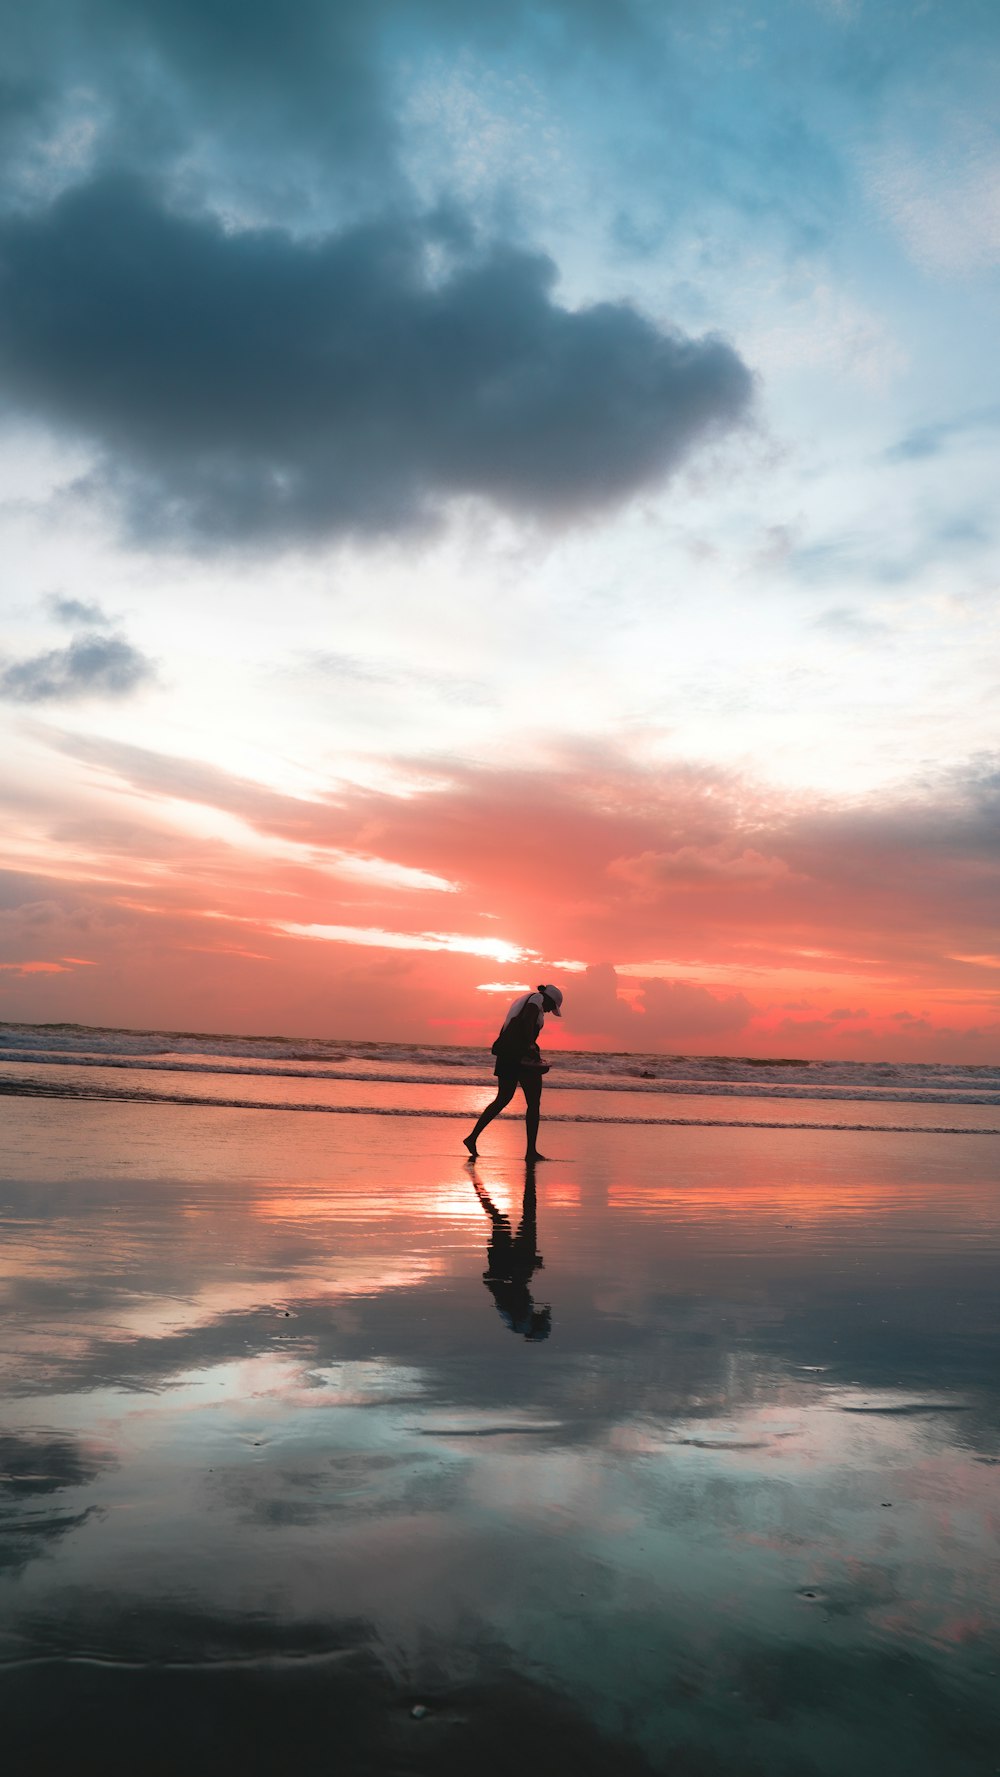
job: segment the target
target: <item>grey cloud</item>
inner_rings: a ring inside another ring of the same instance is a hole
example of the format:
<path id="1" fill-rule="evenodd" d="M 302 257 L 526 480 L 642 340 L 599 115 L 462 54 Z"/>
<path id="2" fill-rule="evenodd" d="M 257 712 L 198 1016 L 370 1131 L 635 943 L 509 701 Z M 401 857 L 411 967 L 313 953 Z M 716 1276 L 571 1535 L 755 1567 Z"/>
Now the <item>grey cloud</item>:
<path id="1" fill-rule="evenodd" d="M 558 522 L 614 505 L 668 477 L 702 440 L 737 425 L 749 411 L 753 377 L 734 349 L 723 340 L 661 329 L 625 302 L 566 310 L 552 296 L 557 270 L 547 257 L 507 246 L 450 261 L 445 275 L 430 275 L 430 251 L 450 251 L 440 220 L 397 217 L 307 242 L 275 229 L 228 232 L 215 221 L 180 216 L 139 182 L 108 177 L 67 193 L 40 215 L 8 217 L 0 228 L 0 364 L 9 396 L 29 411 L 94 442 L 102 452 L 104 485 L 123 506 L 134 531 L 222 542 L 392 532 L 427 523 L 449 497 L 480 496 L 511 512 Z"/>
<path id="2" fill-rule="evenodd" d="M 54 650 L 0 666 L 0 697 L 16 702 L 32 704 L 59 701 L 71 701 L 92 696 L 123 697 L 155 677 L 153 664 L 121 635 L 85 635 L 73 638 L 66 648 Z"/>
<path id="3" fill-rule="evenodd" d="M 57 127 L 84 95 L 97 128 L 97 156 L 135 166 L 162 163 L 189 149 L 193 135 L 258 178 L 282 183 L 301 186 L 309 177 L 302 157 L 312 158 L 349 199 L 398 182 L 394 90 L 396 71 L 428 49 L 457 55 L 470 45 L 501 53 L 513 44 L 557 67 L 599 45 L 603 54 L 622 55 L 641 32 L 641 8 L 628 0 L 508 0 L 499 8 L 482 0 L 348 0 L 189 0 L 36 0 L 27 8 L 17 0 L 0 0 L 8 78 L 0 89 L 0 124 L 13 139 Z"/>
<path id="4" fill-rule="evenodd" d="M 30 7 L 0 0 L 9 83 L 0 118 L 9 149 L 8 178 L 13 195 L 28 203 L 67 174 L 62 139 L 73 136 L 68 169 L 78 177 L 80 164 L 149 168 L 173 165 L 196 144 L 217 175 L 250 191 L 262 181 L 276 199 L 279 187 L 303 186 L 305 169 L 291 165 L 306 150 L 342 199 L 383 190 L 394 177 L 395 137 L 378 50 L 379 25 L 386 6 L 378 1 L 363 9 L 326 0 L 297 0 L 293 7 L 257 0 L 234 7 L 221 0 L 39 0 Z"/>
<path id="5" fill-rule="evenodd" d="M 15 196 L 26 203 L 90 167 L 172 170 L 190 186 L 204 182 L 256 217 L 355 213 L 407 190 L 407 89 L 420 75 L 482 62 L 503 75 L 529 74 L 573 116 L 582 97 L 599 158 L 630 191 L 629 204 L 616 223 L 619 238 L 643 253 L 672 233 L 680 211 L 694 219 L 706 253 L 728 252 L 735 272 L 745 259 L 746 236 L 721 248 L 719 226 L 705 228 L 705 207 L 722 199 L 755 235 L 778 219 L 796 245 L 813 248 L 850 199 L 855 177 L 844 161 L 837 123 L 863 113 L 866 129 L 889 92 L 932 66 L 965 104 L 989 78 L 990 5 L 915 9 L 904 0 L 885 0 L 879 9 L 787 6 L 765 21 L 734 0 L 697 8 L 629 0 L 429 0 L 242 0 L 0 0 L 7 76 L 0 90 L 0 129 L 13 145 Z M 827 92 L 837 95 L 837 112 L 831 118 Z"/>
<path id="6" fill-rule="evenodd" d="M 50 1497 L 65 1490 L 86 1488 L 112 1461 L 108 1453 L 100 1453 L 69 1437 L 19 1432 L 0 1433 L 0 1572 L 17 1572 L 30 1561 L 48 1552 L 57 1541 L 82 1525 L 94 1513 L 93 1505 L 74 1512 L 63 1508 Z"/>
<path id="7" fill-rule="evenodd" d="M 111 620 L 98 604 L 94 602 L 53 595 L 46 601 L 47 608 L 56 620 L 67 625 L 80 625 L 92 628 L 107 628 Z"/>
<path id="8" fill-rule="evenodd" d="M 65 890 L 50 901 L 54 886 L 50 878 L 13 870 L 0 872 L 0 912 L 15 909 L 23 909 L 32 905 L 41 908 L 49 907 L 59 910 L 66 898 Z"/>
<path id="9" fill-rule="evenodd" d="M 41 1433 L 0 1432 L 0 1474 L 5 1495 L 10 1500 L 26 1499 L 88 1484 L 101 1472 L 108 1458 L 66 1436 L 46 1436 Z"/>
<path id="10" fill-rule="evenodd" d="M 680 9 L 629 0 L 367 0 L 363 7 L 348 0 L 244 0 L 38 0 L 31 6 L 0 0 L 11 79 L 8 109 L 13 193 L 29 206 L 83 172 L 111 167 L 164 174 L 236 215 L 314 223 L 318 217 L 367 214 L 387 200 L 403 202 L 421 165 L 421 133 L 406 114 L 412 86 L 483 67 L 515 88 L 525 74 L 543 92 L 549 113 L 577 127 L 582 92 L 595 158 L 631 195 L 612 230 L 628 250 L 646 253 L 673 237 L 703 233 L 706 200 L 730 205 L 730 228 L 706 230 L 701 249 L 715 261 L 724 250 L 735 275 L 746 257 L 747 237 L 778 222 L 801 248 L 824 238 L 848 188 L 837 147 L 807 103 L 788 103 L 788 63 L 811 79 L 810 55 L 819 55 L 827 80 L 836 68 L 841 30 L 815 20 L 782 33 L 777 67 L 761 51 L 760 24 L 730 0 L 712 8 L 702 31 Z M 840 51 L 853 88 L 870 60 L 871 21 Z M 435 177 L 446 188 L 457 170 L 445 146 Z M 493 194 L 502 204 L 505 173 L 498 170 Z"/>

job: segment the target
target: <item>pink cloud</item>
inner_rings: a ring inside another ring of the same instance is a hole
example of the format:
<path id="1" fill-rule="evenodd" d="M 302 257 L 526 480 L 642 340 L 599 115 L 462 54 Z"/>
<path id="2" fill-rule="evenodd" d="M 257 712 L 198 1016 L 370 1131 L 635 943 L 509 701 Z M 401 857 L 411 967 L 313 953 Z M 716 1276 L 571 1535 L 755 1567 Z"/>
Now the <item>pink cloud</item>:
<path id="1" fill-rule="evenodd" d="M 536 770 L 412 761 L 406 794 L 342 783 L 316 799 L 290 797 L 203 765 L 109 742 L 61 738 L 61 749 L 100 776 L 83 797 L 71 782 L 63 811 L 51 805 L 33 879 L 11 879 L 0 937 L 17 972 L 37 956 L 88 956 L 105 966 L 100 985 L 65 978 L 60 991 L 73 1016 L 100 1021 L 142 1005 L 141 1023 L 198 1020 L 211 1025 L 414 1037 L 474 1023 L 484 957 L 515 958 L 531 980 L 560 975 L 552 957 L 580 959 L 589 972 L 567 978 L 568 1018 L 561 1040 L 646 1049 L 688 1047 L 854 1054 L 868 1040 L 885 1054 L 942 1052 L 966 1040 L 970 1058 L 987 1058 L 1000 1010 L 993 959 L 1000 953 L 1000 847 L 989 782 L 976 774 L 905 798 L 844 804 L 779 794 L 733 773 L 681 763 L 651 767 L 620 749 L 540 747 Z M 186 833 L 175 818 L 185 802 L 239 816 L 248 842 Z M 348 859 L 382 859 L 389 868 L 351 874 L 337 866 Z M 132 796 L 127 823 L 117 817 L 121 786 Z M 21 981 L 16 1002 L 31 1017 L 29 984 Z M 7 972 L 5 1009 L 18 983 Z M 136 792 L 149 812 L 136 816 Z"/>

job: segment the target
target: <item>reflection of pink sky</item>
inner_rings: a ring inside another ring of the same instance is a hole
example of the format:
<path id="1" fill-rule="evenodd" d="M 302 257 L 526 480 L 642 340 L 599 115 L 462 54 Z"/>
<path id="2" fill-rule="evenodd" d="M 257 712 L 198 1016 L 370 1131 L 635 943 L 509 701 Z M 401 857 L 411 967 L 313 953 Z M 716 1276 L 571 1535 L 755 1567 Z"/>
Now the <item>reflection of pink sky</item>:
<path id="1" fill-rule="evenodd" d="M 461 1192 L 464 1160 L 458 1123 L 445 1119 L 243 1111 L 216 1106 L 110 1103 L 8 1098 L 3 1105 L 5 1148 L 9 1176 L 25 1180 L 135 1178 L 191 1182 L 186 1207 L 196 1219 L 222 1212 L 229 1189 L 240 1195 L 250 1183 L 269 1193 L 336 1187 L 338 1192 L 358 1177 L 368 1198 L 382 1210 L 401 1194 L 436 1197 L 443 1191 Z M 836 1221 L 841 1203 L 869 1202 L 876 1216 L 889 1193 L 900 1206 L 910 1200 L 922 1216 L 949 1228 L 957 1239 L 995 1227 L 998 1139 L 797 1129 L 699 1128 L 566 1124 L 555 1128 L 560 1164 L 539 1174 L 547 1194 L 595 1195 L 628 1204 L 633 1183 L 642 1188 L 635 1207 L 653 1207 L 659 1219 L 692 1203 L 733 1208 L 758 1203 L 777 1217 L 788 1200 L 800 1199 L 804 1213 L 825 1203 Z M 484 1181 L 519 1189 L 523 1121 L 513 1114 L 496 1124 L 483 1160 Z"/>
<path id="2" fill-rule="evenodd" d="M 400 791 L 346 783 L 312 801 L 135 747 L 66 738 L 65 773 L 66 820 L 50 809 L 49 837 L 17 840 L 18 861 L 39 879 L 29 908 L 7 915 L 0 1001 L 5 1017 L 213 1030 L 490 1043 L 497 1020 L 496 967 L 515 984 L 562 976 L 567 990 L 566 1025 L 551 1032 L 553 1045 L 642 1050 L 996 1060 L 999 884 L 984 863 L 973 819 L 946 798 L 845 807 L 775 792 L 717 769 L 649 764 L 621 749 L 559 750 L 532 772 L 433 763 Z"/>
<path id="3" fill-rule="evenodd" d="M 782 1217 L 782 1231 L 793 1236 L 798 1232 L 815 1233 L 849 1218 L 864 1223 L 863 1242 L 867 1247 L 906 1229 L 916 1201 L 912 1186 L 901 1184 L 895 1188 L 876 1175 L 861 1182 L 852 1180 L 781 1183 L 741 1176 L 730 1184 L 709 1184 L 678 1188 L 659 1186 L 650 1191 L 611 1186 L 608 1206 L 662 1221 L 698 1222 L 707 1214 L 723 1212 L 736 1217 L 742 1230 L 759 1222 L 769 1231 Z M 1000 1230 L 1000 1203 L 976 1197 L 963 1205 L 977 1234 L 996 1236 Z M 954 1202 L 920 1203 L 920 1230 L 923 1235 L 929 1224 L 954 1237 Z"/>
<path id="4" fill-rule="evenodd" d="M 803 1586 L 860 1597 L 864 1633 L 944 1646 L 979 1636 L 979 1616 L 995 1607 L 996 1469 L 975 1459 L 958 1395 L 833 1380 L 809 1348 L 775 1355 L 767 1339 L 805 1288 L 871 1296 L 962 1277 L 965 1254 L 983 1270 L 998 1244 L 996 1143 L 750 1131 L 563 1130 L 567 1149 L 538 1179 L 539 1299 L 554 1304 L 553 1346 L 529 1348 L 498 1322 L 481 1280 L 490 1228 L 462 1162 L 441 1149 L 450 1126 L 261 1112 L 8 1101 L 10 1144 L 23 1175 L 34 1170 L 38 1217 L 11 1222 L 4 1269 L 16 1312 L 5 1357 L 19 1386 L 51 1361 L 66 1367 L 58 1391 L 44 1394 L 46 1424 L 118 1426 L 125 1498 L 133 1462 L 178 1474 L 193 1459 L 245 1500 L 241 1463 L 252 1463 L 280 1502 L 293 1450 L 318 1451 L 312 1467 L 326 1476 L 332 1450 L 392 1450 L 427 1474 L 442 1465 L 455 1479 L 448 1509 L 413 1518 L 404 1495 L 379 1496 L 377 1521 L 326 1522 L 314 1563 L 292 1563 L 288 1582 L 303 1610 L 336 1564 L 339 1601 L 353 1594 L 394 1634 L 411 1598 L 416 1622 L 425 1551 L 449 1548 L 448 1582 L 433 1608 L 447 1622 L 471 1606 L 458 1548 L 484 1518 L 523 1535 L 556 1536 L 571 1556 L 655 1599 L 657 1584 L 698 1593 L 703 1621 L 738 1615 L 766 1568 L 769 1607 L 796 1633 Z M 706 1373 L 624 1345 L 620 1377 L 609 1393 L 599 1317 L 639 1329 L 650 1304 L 664 1301 L 683 1329 L 729 1345 L 725 1362 Z M 518 1219 L 524 1179 L 512 1127 L 477 1171 L 499 1207 Z M 441 1350 L 464 1365 L 470 1333 L 499 1397 L 450 1401 L 434 1367 Z M 364 1302 L 380 1298 L 388 1345 L 337 1358 L 315 1346 L 316 1328 L 365 1336 Z M 561 1394 L 521 1398 L 519 1377 L 543 1375 L 553 1356 L 571 1358 Z M 71 1376 L 99 1350 L 97 1391 L 74 1395 Z M 239 1354 L 216 1355 L 209 1336 L 232 1316 Z M 141 1353 L 164 1345 L 171 1359 L 144 1384 Z M 389 1579 L 393 1549 L 413 1546 L 419 1545 L 397 1587 Z M 119 1365 L 139 1386 L 116 1391 L 103 1379 Z M 35 1284 L 49 1290 L 45 1317 L 28 1311 Z M 425 1347 L 410 1337 L 428 1322 L 440 1330 Z M 870 1409 L 931 1406 L 912 1416 Z M 361 1557 L 378 1569 L 366 1590 Z M 21 1398 L 18 1423 L 40 1403 Z"/>

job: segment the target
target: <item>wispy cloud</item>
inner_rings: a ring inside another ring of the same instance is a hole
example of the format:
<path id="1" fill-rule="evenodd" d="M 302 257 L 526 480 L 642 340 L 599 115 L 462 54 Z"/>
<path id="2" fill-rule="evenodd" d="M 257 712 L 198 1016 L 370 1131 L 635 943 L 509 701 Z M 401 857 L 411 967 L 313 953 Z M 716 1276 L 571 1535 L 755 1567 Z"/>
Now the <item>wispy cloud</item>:
<path id="1" fill-rule="evenodd" d="M 1000 428 L 1000 406 L 988 406 L 956 417 L 929 422 L 910 431 L 886 452 L 886 460 L 897 463 L 911 462 L 939 455 L 953 441 Z"/>
<path id="2" fill-rule="evenodd" d="M 885 643 L 893 636 L 891 626 L 868 616 L 864 612 L 848 606 L 835 606 L 821 613 L 814 619 L 814 627 L 845 643 L 867 646 L 876 643 Z"/>
<path id="3" fill-rule="evenodd" d="M 1000 146 L 993 131 L 979 130 L 962 117 L 953 132 L 941 142 L 914 147 L 904 142 L 886 151 L 872 173 L 874 194 L 917 263 L 943 277 L 964 277 L 989 271 L 1000 264 Z"/>
<path id="4" fill-rule="evenodd" d="M 482 957 L 502 963 L 526 960 L 537 954 L 504 940 L 459 933 L 417 932 L 391 931 L 386 929 L 276 921 L 273 928 L 294 936 L 317 939 L 321 941 L 390 950 L 435 951 Z"/>

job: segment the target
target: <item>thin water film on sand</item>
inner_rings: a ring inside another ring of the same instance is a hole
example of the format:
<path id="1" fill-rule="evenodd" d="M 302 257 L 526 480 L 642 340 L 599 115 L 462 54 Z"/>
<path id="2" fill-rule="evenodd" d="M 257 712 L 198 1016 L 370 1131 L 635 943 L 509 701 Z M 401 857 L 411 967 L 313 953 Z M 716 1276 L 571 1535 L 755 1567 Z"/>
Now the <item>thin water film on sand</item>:
<path id="1" fill-rule="evenodd" d="M 454 1123 L 156 1105 L 63 1104 L 8 1100 L 9 1181 L 0 1192 L 4 1239 L 3 1439 L 0 1445 L 0 1680 L 11 1769 L 173 1773 L 508 1770 L 512 1758 L 580 1771 L 882 1775 L 886 1769 L 982 1776 L 996 1767 L 998 1382 L 998 1140 L 888 1133 L 559 1126 L 550 1136 L 556 1159 L 532 1176 L 517 1162 L 518 1126 L 502 1125 L 475 1170 L 454 1154 Z"/>

